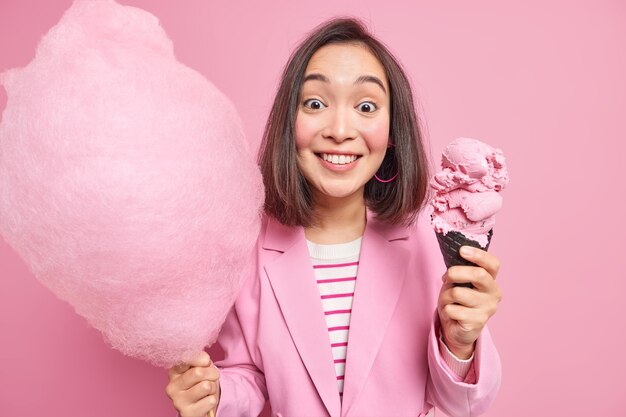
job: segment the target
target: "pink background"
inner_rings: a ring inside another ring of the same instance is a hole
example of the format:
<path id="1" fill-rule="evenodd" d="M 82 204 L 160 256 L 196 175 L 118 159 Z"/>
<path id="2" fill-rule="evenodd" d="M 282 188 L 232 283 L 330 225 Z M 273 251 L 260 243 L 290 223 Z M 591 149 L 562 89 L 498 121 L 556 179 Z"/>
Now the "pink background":
<path id="1" fill-rule="evenodd" d="M 485 1 L 463 2 L 318 1 L 314 2 L 274 1 L 270 3 L 145 0 L 126 0 L 121 3 L 142 7 L 157 16 L 173 41 L 178 59 L 207 76 L 234 101 L 244 120 L 249 138 L 258 143 L 281 70 L 291 50 L 304 33 L 328 17 L 343 13 L 363 18 L 402 61 L 413 82 L 435 157 L 449 140 L 461 136 L 480 138 L 505 150 L 512 178 L 495 232 L 492 249 L 504 263 L 499 279 L 505 296 L 498 313 L 490 323 L 503 360 L 504 375 L 500 394 L 487 416 L 623 416 L 626 404 L 622 381 L 626 372 L 626 327 L 623 322 L 625 285 L 619 264 L 625 227 L 619 218 L 626 210 L 619 180 L 626 139 L 626 5 L 621 0 L 518 2 Z M 173 409 L 165 394 L 166 372 L 120 354 L 104 346 L 100 334 L 38 282 L 12 250 L 0 240 L 0 415 L 40 416 L 145 417 L 173 416 Z M 26 65 L 32 59 L 38 39 L 57 22 L 71 0 L 0 0 L 0 70 Z M 6 106 L 6 93 L 0 88 L 0 110 Z"/>

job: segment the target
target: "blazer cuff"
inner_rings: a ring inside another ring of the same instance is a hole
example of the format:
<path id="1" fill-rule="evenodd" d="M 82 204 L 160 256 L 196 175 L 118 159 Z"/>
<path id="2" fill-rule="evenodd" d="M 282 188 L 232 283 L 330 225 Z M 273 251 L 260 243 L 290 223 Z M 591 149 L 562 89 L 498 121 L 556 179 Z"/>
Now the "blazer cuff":
<path id="1" fill-rule="evenodd" d="M 220 398 L 216 412 L 216 417 L 245 416 L 258 416 L 263 410 L 266 400 L 260 388 L 265 386 L 265 382 L 259 379 L 257 376 L 231 368 L 220 368 Z"/>
<path id="2" fill-rule="evenodd" d="M 452 353 L 443 340 L 442 333 L 439 329 L 439 336 L 438 340 L 439 344 L 439 351 L 444 362 L 448 369 L 456 378 L 453 378 L 458 382 L 464 382 L 472 384 L 476 382 L 474 372 L 469 373 L 472 369 L 474 354 L 468 359 L 464 360 L 458 358 Z"/>
<path id="3" fill-rule="evenodd" d="M 457 387 L 474 388 L 481 387 L 481 392 L 486 385 L 496 393 L 500 383 L 501 368 L 500 359 L 492 340 L 487 326 L 482 330 L 481 334 L 477 340 L 471 365 L 465 378 L 460 378 L 446 362 L 444 356 L 439 347 L 439 339 L 441 328 L 438 314 L 435 308 L 429 337 L 429 365 L 434 378 L 452 381 Z"/>

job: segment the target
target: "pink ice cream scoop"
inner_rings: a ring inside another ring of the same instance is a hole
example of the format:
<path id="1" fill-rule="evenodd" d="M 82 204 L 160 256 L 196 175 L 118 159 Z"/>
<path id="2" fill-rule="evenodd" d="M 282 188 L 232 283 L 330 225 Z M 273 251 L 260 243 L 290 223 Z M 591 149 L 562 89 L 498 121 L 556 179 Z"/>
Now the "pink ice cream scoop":
<path id="1" fill-rule="evenodd" d="M 431 217 L 433 227 L 438 234 L 446 235 L 452 231 L 460 233 L 468 239 L 477 242 L 483 249 L 488 246 L 490 235 L 495 223 L 495 215 L 503 205 L 500 193 L 509 181 L 504 157 L 502 151 L 475 139 L 467 138 L 458 138 L 447 145 L 442 155 L 442 170 L 433 177 L 430 184 L 436 193 L 431 202 L 433 210 Z"/>

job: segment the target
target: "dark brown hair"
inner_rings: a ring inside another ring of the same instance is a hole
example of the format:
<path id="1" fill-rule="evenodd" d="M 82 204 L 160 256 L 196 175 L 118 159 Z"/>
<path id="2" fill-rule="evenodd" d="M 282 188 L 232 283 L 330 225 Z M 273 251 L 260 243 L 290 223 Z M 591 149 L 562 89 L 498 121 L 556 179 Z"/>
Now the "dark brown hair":
<path id="1" fill-rule="evenodd" d="M 385 46 L 371 35 L 360 21 L 352 18 L 336 18 L 325 23 L 313 30 L 292 54 L 284 70 L 275 100 L 267 121 L 258 159 L 265 186 L 265 212 L 285 225 L 309 226 L 315 222 L 311 189 L 297 165 L 297 151 L 295 143 L 295 122 L 298 110 L 300 93 L 306 68 L 313 54 L 323 46 L 333 43 L 349 42 L 363 45 L 379 60 L 384 68 L 390 88 L 391 103 L 390 110 L 390 130 L 389 135 L 391 144 L 377 173 L 379 178 L 388 179 L 397 174 L 397 178 L 388 183 L 381 183 L 373 178 L 365 185 L 365 202 L 368 208 L 377 214 L 379 219 L 392 224 L 409 224 L 414 220 L 425 199 L 428 177 L 427 164 L 422 142 L 422 136 L 415 112 L 410 84 L 402 68 Z"/>

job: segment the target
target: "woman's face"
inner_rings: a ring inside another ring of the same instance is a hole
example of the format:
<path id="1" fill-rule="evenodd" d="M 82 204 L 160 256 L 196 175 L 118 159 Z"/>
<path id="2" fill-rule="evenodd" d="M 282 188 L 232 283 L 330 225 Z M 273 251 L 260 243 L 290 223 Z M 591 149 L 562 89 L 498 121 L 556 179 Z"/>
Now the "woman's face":
<path id="1" fill-rule="evenodd" d="M 365 184 L 372 178 L 382 163 L 388 144 L 390 117 L 390 96 L 388 83 L 383 66 L 364 45 L 350 43 L 329 44 L 316 51 L 307 66 L 301 91 L 295 129 L 299 168 L 311 187 L 315 201 L 356 197 L 362 198 Z"/>

